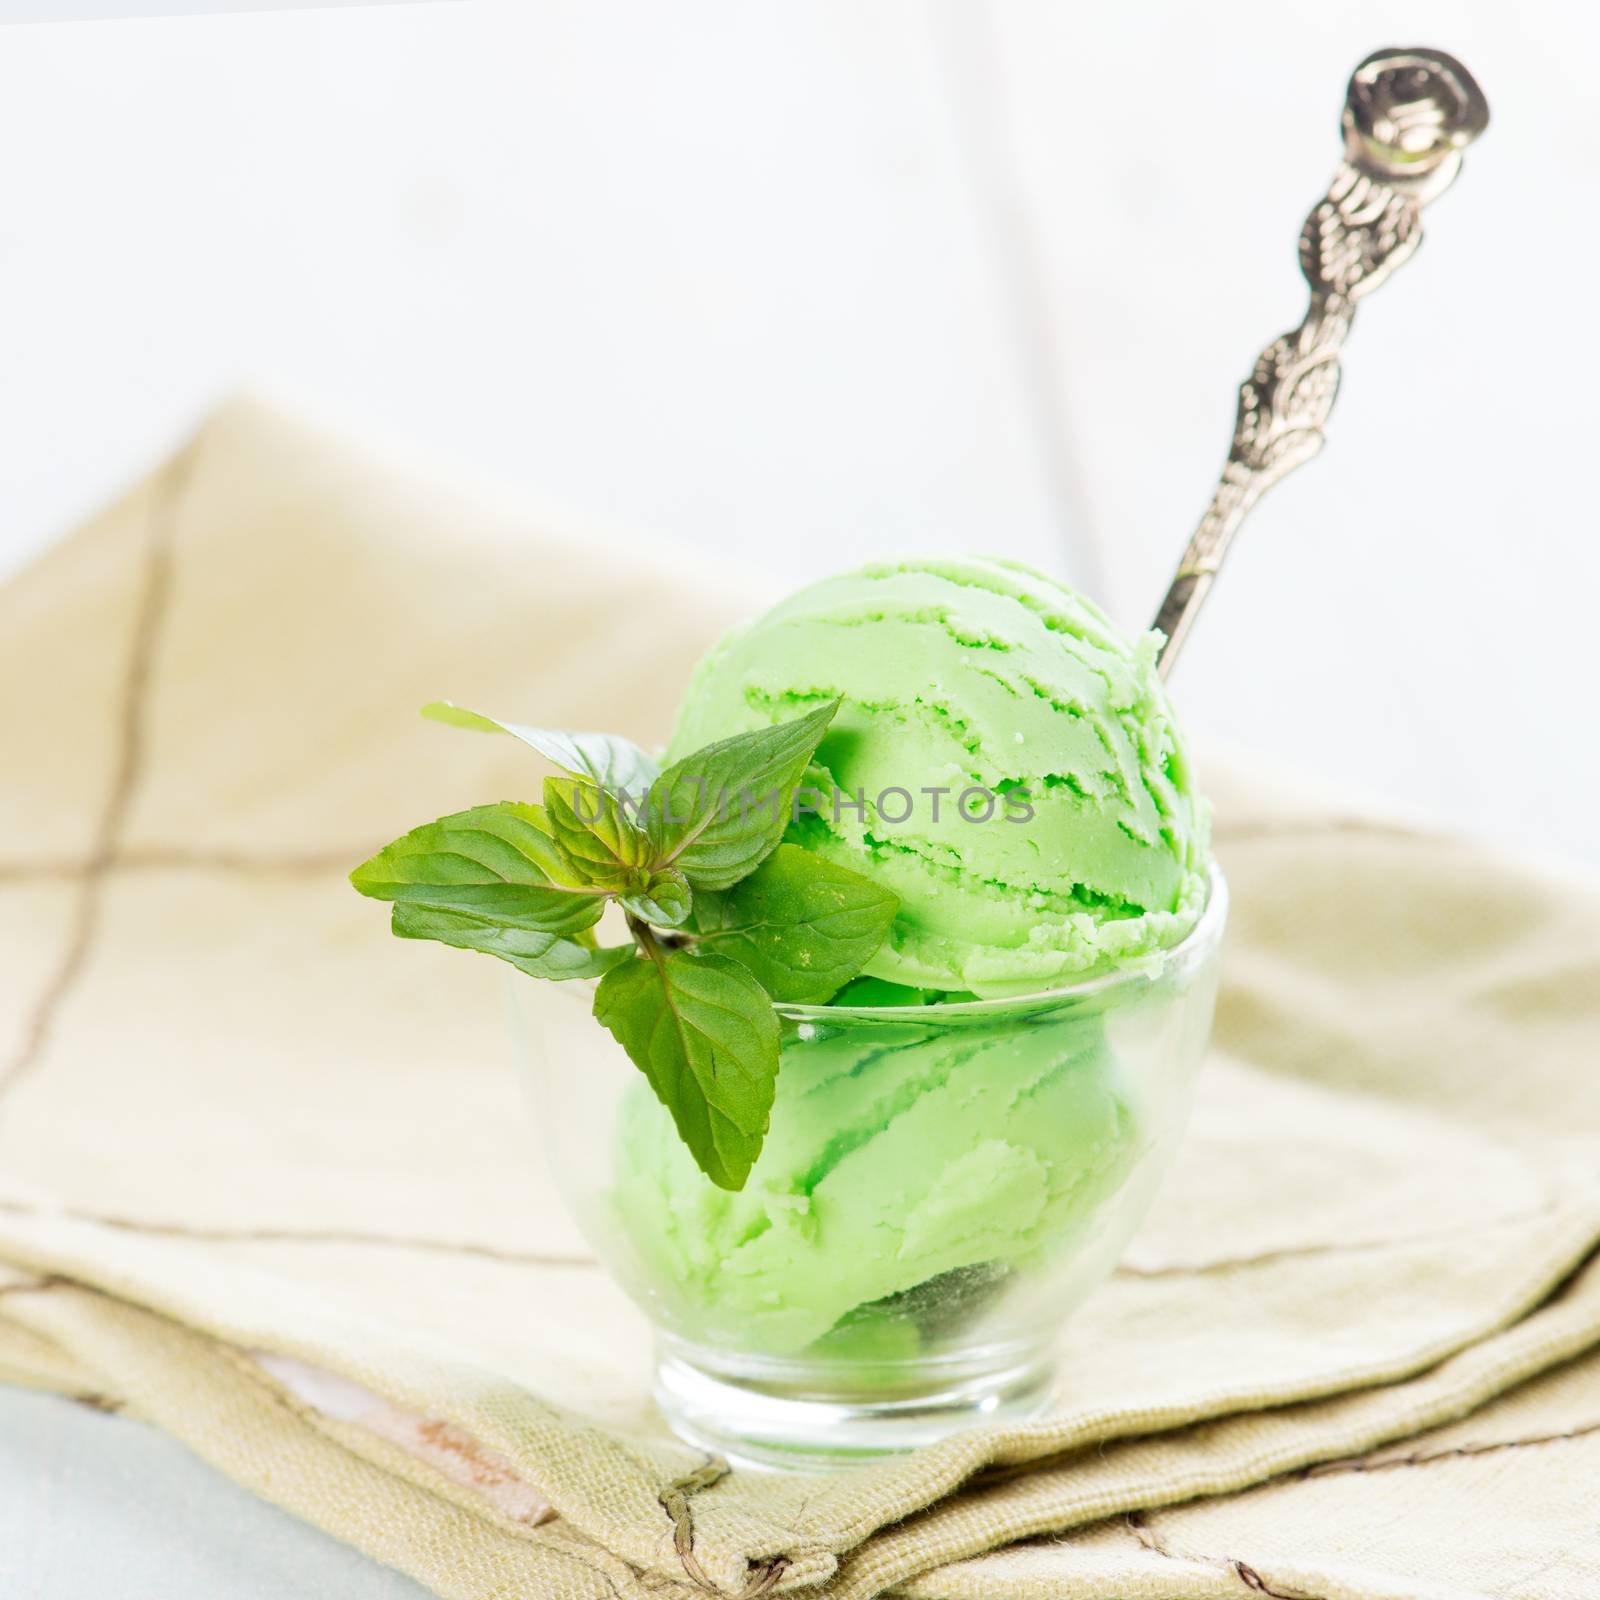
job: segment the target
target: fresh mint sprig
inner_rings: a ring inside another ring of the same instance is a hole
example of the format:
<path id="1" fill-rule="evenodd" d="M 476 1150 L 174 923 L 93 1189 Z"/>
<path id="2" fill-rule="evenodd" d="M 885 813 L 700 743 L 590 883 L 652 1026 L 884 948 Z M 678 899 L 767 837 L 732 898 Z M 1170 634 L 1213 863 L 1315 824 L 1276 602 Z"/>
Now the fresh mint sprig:
<path id="1" fill-rule="evenodd" d="M 792 721 L 719 740 L 663 770 L 647 752 L 615 735 L 560 732 L 500 721 L 439 701 L 424 708 L 424 716 L 459 727 L 510 734 L 561 769 L 544 784 L 542 806 L 511 802 L 475 808 L 415 829 L 354 870 L 350 880 L 362 894 L 393 902 L 393 933 L 493 955 L 535 978 L 597 978 L 593 1013 L 645 1075 L 701 1169 L 722 1189 L 742 1189 L 763 1144 L 773 1104 L 779 1056 L 779 1028 L 772 1002 L 823 1003 L 859 972 L 886 937 L 899 903 L 869 880 L 780 840 L 792 818 L 797 788 L 840 704 L 834 700 Z M 589 931 L 613 901 L 624 911 L 632 943 L 600 948 Z"/>
<path id="2" fill-rule="evenodd" d="M 544 813 L 554 839 L 568 861 L 587 883 L 617 893 L 640 882 L 639 873 L 648 872 L 654 850 L 645 830 L 631 820 L 619 793 L 565 775 L 546 778 L 544 786 Z"/>
<path id="3" fill-rule="evenodd" d="M 629 947 L 597 948 L 555 935 L 486 923 L 467 916 L 408 904 L 393 907 L 391 926 L 396 937 L 436 941 L 459 948 L 493 954 L 531 976 L 558 980 L 600 977 L 623 961 L 633 959 Z"/>
<path id="4" fill-rule="evenodd" d="M 646 935 L 645 955 L 617 966 L 602 978 L 595 994 L 594 1013 L 644 1073 L 700 1167 L 716 1186 L 741 1190 L 764 1142 L 775 1092 L 779 1058 L 779 1027 L 769 996 L 749 970 L 730 958 L 689 948 L 666 949 Z"/>
<path id="5" fill-rule="evenodd" d="M 748 874 L 776 847 L 791 817 L 796 788 L 840 704 L 836 699 L 791 722 L 733 736 L 707 746 L 669 767 L 651 787 L 647 826 L 662 865 L 676 865 L 697 888 L 726 889 Z"/>
<path id="6" fill-rule="evenodd" d="M 586 881 L 551 833 L 540 807 L 504 802 L 451 815 L 413 829 L 351 872 L 351 882 L 361 893 L 378 899 L 464 915 L 489 925 L 562 935 L 584 930 L 598 921 L 604 908 L 604 893 Z"/>
<path id="7" fill-rule="evenodd" d="M 746 966 L 776 1001 L 815 1005 L 827 1001 L 855 975 L 879 948 L 898 909 L 897 898 L 859 874 L 826 861 L 792 844 L 782 844 L 754 871 L 725 891 L 702 891 L 694 901 L 694 924 L 700 949 L 729 956 Z"/>
<path id="8" fill-rule="evenodd" d="M 505 733 L 532 747 L 563 771 L 614 792 L 644 790 L 660 774 L 659 764 L 647 752 L 623 737 L 608 734 L 564 732 L 505 722 L 457 706 L 447 701 L 436 701 L 421 708 L 424 718 L 468 730 Z"/>

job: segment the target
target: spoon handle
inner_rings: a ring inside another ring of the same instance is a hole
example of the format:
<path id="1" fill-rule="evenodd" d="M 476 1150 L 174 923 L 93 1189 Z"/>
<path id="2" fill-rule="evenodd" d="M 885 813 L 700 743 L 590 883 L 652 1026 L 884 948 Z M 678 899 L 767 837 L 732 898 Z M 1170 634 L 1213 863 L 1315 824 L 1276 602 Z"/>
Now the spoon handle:
<path id="1" fill-rule="evenodd" d="M 1342 121 L 1346 151 L 1326 194 L 1313 208 L 1300 232 L 1299 261 L 1310 290 L 1309 309 L 1300 326 L 1268 344 L 1240 389 L 1232 444 L 1213 497 L 1185 551 L 1153 625 L 1166 636 L 1158 662 L 1163 678 L 1168 675 L 1241 523 L 1267 488 L 1319 451 L 1338 390 L 1341 354 L 1358 302 L 1408 259 L 1421 241 L 1420 210 L 1448 187 L 1460 170 L 1463 148 L 1487 127 L 1488 107 L 1482 92 L 1462 64 L 1440 50 L 1384 49 L 1366 58 L 1351 76 Z"/>

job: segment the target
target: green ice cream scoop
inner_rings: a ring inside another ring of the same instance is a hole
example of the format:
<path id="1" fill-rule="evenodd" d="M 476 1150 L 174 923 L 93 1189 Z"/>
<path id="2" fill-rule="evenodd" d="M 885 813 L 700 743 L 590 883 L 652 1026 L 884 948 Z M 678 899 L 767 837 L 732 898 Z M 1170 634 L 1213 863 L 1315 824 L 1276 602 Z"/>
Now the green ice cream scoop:
<path id="1" fill-rule="evenodd" d="M 790 828 L 793 841 L 881 883 L 900 898 L 900 916 L 866 972 L 902 984 L 989 996 L 1045 989 L 1105 966 L 1124 966 L 1179 942 L 1203 909 L 1208 850 L 1206 818 L 1156 665 L 1158 634 L 1130 641 L 1091 603 L 1048 577 L 1014 563 L 978 557 L 876 564 L 811 586 L 722 638 L 695 671 L 669 749 L 674 758 L 718 738 L 782 721 L 838 696 L 842 704 L 812 768 L 818 807 Z"/>
<path id="2" fill-rule="evenodd" d="M 918 1355 L 967 1322 L 1014 1271 L 1040 1263 L 1092 1222 L 1100 1203 L 1115 1193 L 1143 1146 L 1140 1125 L 1098 1018 L 1036 1019 L 1020 1016 L 970 1027 L 907 1023 L 808 1025 L 786 1043 L 769 1137 L 744 1189 L 734 1194 L 706 1182 L 644 1081 L 630 1087 L 620 1119 L 613 1204 L 646 1278 L 676 1307 L 675 1331 L 692 1341 L 788 1356 L 809 1348 L 843 1357 L 892 1361 Z"/>

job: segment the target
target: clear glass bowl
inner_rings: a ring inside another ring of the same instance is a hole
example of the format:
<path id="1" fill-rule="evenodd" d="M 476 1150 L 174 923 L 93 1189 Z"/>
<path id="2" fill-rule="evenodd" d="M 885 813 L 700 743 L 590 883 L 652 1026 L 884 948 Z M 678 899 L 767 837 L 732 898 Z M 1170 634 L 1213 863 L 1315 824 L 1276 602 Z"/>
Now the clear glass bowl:
<path id="1" fill-rule="evenodd" d="M 599 1258 L 650 1318 L 658 1340 L 657 1399 L 676 1432 L 699 1445 L 744 1462 L 809 1468 L 918 1447 L 969 1424 L 1030 1415 L 1048 1399 L 1052 1343 L 1064 1317 L 1109 1274 L 1171 1162 L 1187 1118 L 1212 1019 L 1227 893 L 1214 870 L 1205 914 L 1186 940 L 1144 966 L 1031 996 L 916 1007 L 777 1006 L 783 1033 L 781 1070 L 768 1140 L 743 1192 L 720 1191 L 700 1174 L 645 1079 L 589 1014 L 594 985 L 512 979 L 513 1011 L 530 1105 L 567 1204 Z"/>

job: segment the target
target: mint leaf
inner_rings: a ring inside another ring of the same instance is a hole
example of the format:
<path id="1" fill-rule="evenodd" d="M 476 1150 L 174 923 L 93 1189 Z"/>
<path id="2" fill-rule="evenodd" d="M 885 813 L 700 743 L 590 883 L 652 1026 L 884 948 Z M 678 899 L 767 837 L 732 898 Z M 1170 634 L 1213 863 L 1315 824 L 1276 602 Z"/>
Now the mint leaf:
<path id="1" fill-rule="evenodd" d="M 406 903 L 392 908 L 392 931 L 399 938 L 437 941 L 454 947 L 491 954 L 514 965 L 529 976 L 557 980 L 596 978 L 634 956 L 633 945 L 602 949 L 590 947 L 552 933 L 495 925 L 461 914 Z"/>
<path id="2" fill-rule="evenodd" d="M 616 967 L 600 980 L 593 1012 L 644 1073 L 703 1172 L 718 1188 L 741 1190 L 762 1146 L 774 1097 L 779 1051 L 779 1029 L 769 998 L 747 969 L 725 956 L 679 949 L 642 956 Z"/>
<path id="3" fill-rule="evenodd" d="M 643 828 L 633 821 L 612 791 L 571 777 L 550 777 L 544 783 L 544 816 L 552 835 L 581 880 L 612 892 L 633 884 L 651 857 L 653 846 Z"/>
<path id="4" fill-rule="evenodd" d="M 505 733 L 532 747 L 566 772 L 615 792 L 625 790 L 640 800 L 660 772 L 659 763 L 644 750 L 623 737 L 600 733 L 569 733 L 503 721 L 458 707 L 448 701 L 437 701 L 422 707 L 423 717 L 455 727 L 480 731 Z"/>
<path id="5" fill-rule="evenodd" d="M 605 899 L 592 889 L 573 884 L 539 807 L 506 802 L 461 812 L 419 827 L 384 848 L 349 875 L 355 889 L 371 898 L 460 913 L 502 926 L 563 935 L 594 925 L 601 913 Z"/>
<path id="6" fill-rule="evenodd" d="M 644 921 L 665 928 L 678 927 L 688 919 L 693 899 L 688 879 L 675 868 L 666 868 L 647 873 L 640 884 L 621 896 L 621 903 L 625 910 Z"/>
<path id="7" fill-rule="evenodd" d="M 832 864 L 793 844 L 782 844 L 751 874 L 724 892 L 703 891 L 695 897 L 695 922 L 701 949 L 713 949 L 746 965 L 775 1000 L 817 1005 L 831 998 L 877 952 L 898 910 L 898 899 L 859 874 Z"/>
<path id="8" fill-rule="evenodd" d="M 750 872 L 774 849 L 789 822 L 795 790 L 817 746 L 841 704 L 836 700 L 796 720 L 724 739 L 703 748 L 669 767 L 650 791 L 647 826 L 657 849 L 656 866 L 677 866 L 696 888 L 726 889 Z"/>

